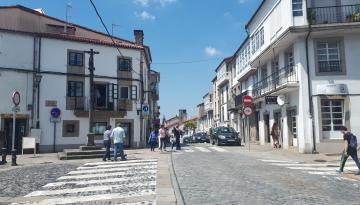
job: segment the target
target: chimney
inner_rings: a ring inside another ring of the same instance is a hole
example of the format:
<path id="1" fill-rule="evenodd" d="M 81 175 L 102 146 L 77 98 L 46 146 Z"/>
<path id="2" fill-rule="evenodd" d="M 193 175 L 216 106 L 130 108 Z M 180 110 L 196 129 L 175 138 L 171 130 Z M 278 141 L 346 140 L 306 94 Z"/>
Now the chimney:
<path id="1" fill-rule="evenodd" d="M 141 45 L 143 45 L 144 38 L 144 34 L 143 30 L 134 30 L 135 43 Z"/>

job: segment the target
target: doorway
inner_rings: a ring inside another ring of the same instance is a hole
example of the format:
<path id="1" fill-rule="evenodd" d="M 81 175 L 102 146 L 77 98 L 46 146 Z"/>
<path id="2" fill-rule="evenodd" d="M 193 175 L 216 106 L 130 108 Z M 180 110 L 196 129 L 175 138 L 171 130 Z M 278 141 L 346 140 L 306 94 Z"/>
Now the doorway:
<path id="1" fill-rule="evenodd" d="M 107 85 L 105 84 L 95 84 L 96 98 L 96 102 L 95 107 L 100 109 L 104 109 L 106 108 L 107 92 Z"/>
<path id="2" fill-rule="evenodd" d="M 126 137 L 125 139 L 124 146 L 126 148 L 130 148 L 131 146 L 132 135 L 131 137 L 132 130 L 132 126 L 131 125 L 133 124 L 129 123 L 120 123 L 122 124 L 122 128 L 124 129 Z"/>
<path id="3" fill-rule="evenodd" d="M 15 135 L 15 148 L 17 151 L 17 153 L 21 153 L 22 145 L 22 137 L 27 136 L 27 120 L 25 119 L 18 119 L 16 120 Z M 5 140 L 5 146 L 7 150 L 8 154 L 10 154 L 12 149 L 12 135 L 13 123 L 13 119 L 5 119 L 4 122 Z"/>
<path id="4" fill-rule="evenodd" d="M 297 146 L 297 114 L 295 109 L 291 109 L 293 110 L 288 110 L 287 113 L 288 133 L 289 133 L 289 145 L 292 146 Z"/>
<path id="5" fill-rule="evenodd" d="M 264 120 L 265 134 L 264 132 L 265 136 L 266 142 L 269 143 L 271 142 L 270 133 L 270 118 L 269 114 L 264 114 Z"/>
<path id="6" fill-rule="evenodd" d="M 276 122 L 278 126 L 280 133 L 279 139 L 281 144 L 283 144 L 282 128 L 282 123 L 281 112 L 274 112 L 274 122 Z"/>

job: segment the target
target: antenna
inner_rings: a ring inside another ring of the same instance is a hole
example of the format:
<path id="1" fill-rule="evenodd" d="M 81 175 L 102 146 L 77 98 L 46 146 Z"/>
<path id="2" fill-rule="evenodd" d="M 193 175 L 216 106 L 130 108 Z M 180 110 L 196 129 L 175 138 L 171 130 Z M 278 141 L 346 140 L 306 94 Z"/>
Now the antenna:
<path id="1" fill-rule="evenodd" d="M 66 21 L 64 29 L 64 33 L 67 33 L 67 25 L 69 24 L 69 20 L 71 17 L 69 13 L 70 11 L 71 8 L 72 10 L 72 2 L 68 2 L 66 5 Z"/>

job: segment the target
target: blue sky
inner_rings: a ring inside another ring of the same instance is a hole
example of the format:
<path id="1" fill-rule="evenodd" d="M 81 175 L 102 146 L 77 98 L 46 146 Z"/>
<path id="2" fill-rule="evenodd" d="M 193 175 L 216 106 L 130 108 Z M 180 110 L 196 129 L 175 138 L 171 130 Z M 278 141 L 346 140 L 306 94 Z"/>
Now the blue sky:
<path id="1" fill-rule="evenodd" d="M 133 41 L 133 29 L 143 29 L 145 36 L 144 42 L 151 47 L 153 60 L 152 69 L 161 72 L 160 96 L 161 116 L 165 115 L 167 119 L 177 114 L 178 109 L 187 109 L 190 116 L 196 115 L 196 105 L 202 102 L 202 98 L 212 87 L 211 81 L 215 76 L 215 69 L 224 57 L 232 55 L 242 42 L 246 35 L 244 27 L 247 22 L 262 0 L 93 0 L 111 32 L 111 24 L 118 24 L 114 29 L 114 35 Z M 48 15 L 65 20 L 66 3 L 71 2 L 72 8 L 69 13 L 71 22 L 92 28 L 100 31 L 104 30 L 88 0 L 1 0 L 0 5 L 11 5 L 20 4 L 32 8 L 43 8 Z"/>

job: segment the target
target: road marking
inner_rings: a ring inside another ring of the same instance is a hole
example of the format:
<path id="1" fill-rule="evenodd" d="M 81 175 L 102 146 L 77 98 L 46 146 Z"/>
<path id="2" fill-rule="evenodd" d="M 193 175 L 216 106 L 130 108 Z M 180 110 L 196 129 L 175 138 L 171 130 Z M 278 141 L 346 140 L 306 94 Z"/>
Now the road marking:
<path id="1" fill-rule="evenodd" d="M 287 167 L 285 168 L 296 170 L 307 170 L 322 171 L 329 171 L 333 170 L 335 173 L 336 169 L 335 167 Z M 359 168 L 355 167 L 347 167 L 346 170 L 356 170 Z"/>
<path id="2" fill-rule="evenodd" d="M 132 163 L 130 164 L 145 162 L 157 162 L 157 159 L 150 159 L 148 160 L 134 160 L 122 161 L 106 162 L 102 162 L 88 163 L 84 164 L 84 166 L 95 165 L 103 165 L 107 164 L 105 165 L 116 164 L 128 164 Z"/>
<path id="3" fill-rule="evenodd" d="M 313 175 L 319 175 L 328 176 L 332 176 L 338 174 L 334 171 L 335 172 L 321 172 L 317 171 L 319 172 L 313 171 L 309 171 L 311 172 L 306 172 Z"/>
<path id="4" fill-rule="evenodd" d="M 259 161 L 274 163 L 289 163 L 298 164 L 299 162 L 290 161 L 280 160 L 272 160 L 262 159 Z"/>
<path id="5" fill-rule="evenodd" d="M 103 178 L 107 178 L 117 176 L 131 175 L 138 174 L 147 174 L 156 173 L 156 170 L 145 170 L 147 171 L 133 172 L 135 171 L 127 172 L 110 173 L 104 174 L 93 174 L 81 175 L 63 176 L 58 178 L 57 180 L 70 180 L 68 179 L 76 180 L 80 179 L 95 178 L 101 177 Z"/>
<path id="6" fill-rule="evenodd" d="M 194 150 L 190 149 L 185 149 L 185 152 L 194 152 Z"/>
<path id="7" fill-rule="evenodd" d="M 211 152 L 211 151 L 205 148 L 201 147 L 194 147 L 197 149 L 202 152 Z"/>
<path id="8" fill-rule="evenodd" d="M 219 152 L 228 152 L 228 151 L 222 148 L 218 147 L 208 147 L 211 149 L 215 150 Z"/>
<path id="9" fill-rule="evenodd" d="M 155 169 L 158 167 L 155 165 L 151 165 L 153 166 L 142 166 L 126 167 L 122 167 L 118 168 L 118 167 L 113 168 L 99 169 L 90 169 L 82 170 L 72 171 L 67 174 L 70 175 L 80 174 L 91 173 L 104 173 L 118 171 L 138 170 L 147 169 Z"/>
<path id="10" fill-rule="evenodd" d="M 129 176 L 124 176 L 120 178 L 112 178 L 104 179 L 92 180 L 74 181 L 69 181 L 57 182 L 49 183 L 43 186 L 44 187 L 52 187 L 63 186 L 68 184 L 75 185 L 86 185 L 95 184 L 112 183 L 123 182 L 132 181 L 136 181 L 150 179 L 156 180 L 156 174 L 153 174 L 144 176 L 139 177 Z"/>
<path id="11" fill-rule="evenodd" d="M 142 166 L 151 165 L 155 165 L 158 163 L 156 162 L 150 162 L 146 163 L 137 163 L 131 164 L 133 163 L 129 164 L 115 164 L 105 165 L 91 166 L 87 166 L 79 167 L 76 169 L 80 170 L 87 169 L 91 169 L 108 168 L 120 167 L 137 166 Z"/>
<path id="12" fill-rule="evenodd" d="M 154 181 L 150 181 L 152 182 L 136 183 L 129 184 L 115 185 L 96 186 L 92 186 L 81 188 L 68 189 L 52 190 L 47 190 L 35 191 L 25 196 L 26 197 L 44 196 L 53 195 L 71 194 L 76 193 L 90 192 L 99 191 L 110 191 L 114 189 L 124 188 L 135 187 L 141 187 L 156 186 L 156 182 Z"/>
<path id="13" fill-rule="evenodd" d="M 117 193 L 107 194 L 103 194 L 87 196 L 83 196 L 79 197 L 79 196 L 70 197 L 66 196 L 66 197 L 57 198 L 45 199 L 39 202 L 35 202 L 30 204 L 43 205 L 50 205 L 69 204 L 73 204 L 89 202 L 107 200 L 112 200 L 128 198 L 139 197 L 154 195 L 156 194 L 156 192 L 151 190 L 143 190 L 145 191 L 135 192 L 130 192 L 126 194 Z"/>

